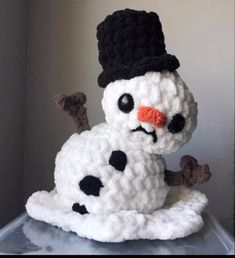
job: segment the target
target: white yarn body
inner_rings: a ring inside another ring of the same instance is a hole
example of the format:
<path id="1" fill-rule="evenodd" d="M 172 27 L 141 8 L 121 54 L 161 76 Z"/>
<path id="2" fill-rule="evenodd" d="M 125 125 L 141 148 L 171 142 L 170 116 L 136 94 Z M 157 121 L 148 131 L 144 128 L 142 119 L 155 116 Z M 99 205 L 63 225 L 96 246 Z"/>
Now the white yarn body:
<path id="1" fill-rule="evenodd" d="M 56 189 L 58 193 L 71 207 L 75 202 L 85 206 L 88 212 L 92 214 L 98 214 L 116 212 L 124 210 L 135 210 L 141 213 L 149 213 L 163 206 L 169 188 L 164 181 L 165 161 L 159 154 L 172 152 L 178 149 L 189 140 L 196 125 L 197 107 L 192 94 L 177 73 L 163 72 L 149 72 L 144 75 L 128 80 L 118 80 L 109 84 L 104 91 L 102 104 L 106 117 L 107 123 L 100 124 L 81 134 L 73 134 L 63 146 L 56 158 L 55 177 Z M 139 106 L 149 106 L 158 109 L 166 115 L 167 123 L 164 128 L 158 128 L 148 123 L 138 121 L 138 110 Z M 79 183 L 87 176 L 97 177 L 103 183 L 98 196 L 88 195 L 80 189 Z M 119 171 L 108 163 L 112 152 L 120 150 L 127 155 L 127 163 L 124 171 Z M 167 126 L 175 114 L 181 114 L 185 120 L 185 125 L 182 131 L 172 135 Z M 130 94 L 134 101 L 134 108 L 128 113 L 123 112 L 119 109 L 118 102 L 119 97 L 126 93 Z M 157 141 L 153 142 L 153 137 L 143 132 L 131 132 L 140 125 L 148 132 L 155 130 Z"/>
<path id="2" fill-rule="evenodd" d="M 192 94 L 177 72 L 149 72 L 142 76 L 138 76 L 128 80 L 118 80 L 110 83 L 105 89 L 102 101 L 102 105 L 107 123 L 113 128 L 122 133 L 124 137 L 130 141 L 134 142 L 141 148 L 149 153 L 162 154 L 166 154 L 174 152 L 181 148 L 186 143 L 190 140 L 191 136 L 197 125 L 197 105 Z M 158 128 L 147 122 L 140 122 L 138 119 L 138 109 L 142 106 L 151 107 L 157 109 L 165 114 L 167 118 L 166 126 L 162 128 Z M 120 110 L 117 104 L 119 99 L 122 94 L 129 94 L 133 97 L 134 103 L 134 108 L 129 113 L 125 113 Z M 181 114 L 185 120 L 185 126 L 180 132 L 173 134 L 168 130 L 168 125 L 172 119 L 177 114 Z M 157 142 L 153 142 L 152 136 L 144 134 L 141 132 L 131 132 L 131 130 L 135 129 L 140 125 L 149 132 L 155 131 L 157 136 Z"/>
<path id="3" fill-rule="evenodd" d="M 161 207 L 164 203 L 168 191 L 168 187 L 164 180 L 164 176 L 165 164 L 164 160 L 160 155 L 150 154 L 137 147 L 134 143 L 131 143 L 105 122 L 94 127 L 90 131 L 86 131 L 79 135 L 74 133 L 65 143 L 56 158 L 55 177 L 56 188 L 57 192 L 71 208 L 74 203 L 78 203 L 85 206 L 88 212 L 92 214 L 108 213 L 126 210 L 135 210 L 142 213 L 146 213 L 151 212 Z M 100 179 L 103 185 L 100 189 L 99 196 L 87 195 L 80 188 L 79 183 L 85 176 L 93 176 Z M 112 152 L 119 150 L 124 152 L 127 158 L 127 162 L 124 171 L 119 171 L 109 164 L 109 160 Z"/>
<path id="4" fill-rule="evenodd" d="M 34 218 L 57 226 L 66 231 L 74 231 L 80 236 L 104 242 L 120 242 L 132 239 L 173 239 L 187 236 L 199 230 L 203 224 L 201 213 L 207 205 L 207 199 L 205 195 L 197 191 L 183 187 L 168 187 L 164 180 L 165 160 L 159 155 L 174 152 L 188 142 L 197 124 L 197 106 L 192 94 L 177 73 L 178 72 L 149 72 L 144 75 L 127 80 L 119 80 L 112 82 L 105 88 L 102 103 L 107 123 L 100 124 L 80 134 L 73 134 L 64 144 L 56 157 L 55 166 L 55 189 L 50 192 L 43 191 L 34 193 L 27 201 L 26 208 L 29 215 Z M 139 121 L 138 113 L 141 107 L 148 107 L 164 114 L 166 118 L 166 124 L 160 128 L 149 120 Z M 129 110 L 122 111 L 118 103 L 124 95 L 131 95 L 134 103 Z M 80 186 L 86 177 L 93 178 L 99 184 L 89 186 L 89 179 L 88 186 Z M 110 162 L 111 154 L 120 150 L 120 155 Z M 177 123 L 177 116 L 184 120 L 183 126 Z M 124 169 L 119 168 L 126 156 Z M 89 193 L 88 189 L 92 190 L 94 194 Z"/>

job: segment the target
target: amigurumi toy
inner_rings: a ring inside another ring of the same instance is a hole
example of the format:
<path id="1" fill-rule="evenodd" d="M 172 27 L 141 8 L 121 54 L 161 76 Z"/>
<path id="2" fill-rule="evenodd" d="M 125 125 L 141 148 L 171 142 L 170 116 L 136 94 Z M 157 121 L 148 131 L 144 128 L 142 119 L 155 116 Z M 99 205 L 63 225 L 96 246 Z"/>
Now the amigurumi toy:
<path id="1" fill-rule="evenodd" d="M 120 242 L 132 239 L 173 239 L 186 236 L 199 230 L 204 225 L 200 214 L 207 205 L 207 199 L 205 195 L 188 187 L 198 183 L 202 183 L 208 181 L 211 175 L 208 165 L 199 165 L 196 159 L 188 155 L 182 157 L 180 164 L 181 170 L 177 172 L 169 171 L 162 155 L 176 151 L 189 141 L 197 123 L 197 105 L 189 89 L 176 71 L 180 64 L 176 57 L 166 52 L 162 28 L 158 15 L 153 12 L 139 11 L 127 9 L 117 11 L 107 17 L 97 26 L 97 33 L 99 57 L 103 70 L 98 79 L 99 86 L 105 88 L 102 102 L 106 123 L 99 124 L 90 129 L 85 107 L 86 97 L 83 93 L 78 93 L 68 96 L 61 94 L 54 97 L 58 107 L 67 112 L 73 117 L 78 133 L 74 133 L 64 144 L 56 157 L 55 174 L 55 189 L 50 192 L 43 191 L 34 193 L 28 200 L 26 207 L 28 214 L 32 217 L 60 227 L 64 230 L 76 232 L 79 236 L 105 242 Z"/>

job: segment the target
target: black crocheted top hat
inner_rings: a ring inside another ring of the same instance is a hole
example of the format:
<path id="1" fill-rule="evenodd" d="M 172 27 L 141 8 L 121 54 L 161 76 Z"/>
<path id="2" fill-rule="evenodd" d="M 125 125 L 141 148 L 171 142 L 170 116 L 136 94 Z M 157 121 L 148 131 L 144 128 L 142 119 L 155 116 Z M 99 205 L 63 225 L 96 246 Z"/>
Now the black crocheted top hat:
<path id="1" fill-rule="evenodd" d="M 174 56 L 167 53 L 165 48 L 164 37 L 161 24 L 158 15 L 153 12 L 140 11 L 128 9 L 116 11 L 111 15 L 108 15 L 97 27 L 97 34 L 99 54 L 99 61 L 102 66 L 103 70 L 98 79 L 98 83 L 100 87 L 106 87 L 109 83 L 119 79 L 130 79 L 134 77 L 143 75 L 149 71 L 161 71 L 165 70 L 172 71 L 176 70 L 180 66 L 178 59 Z"/>

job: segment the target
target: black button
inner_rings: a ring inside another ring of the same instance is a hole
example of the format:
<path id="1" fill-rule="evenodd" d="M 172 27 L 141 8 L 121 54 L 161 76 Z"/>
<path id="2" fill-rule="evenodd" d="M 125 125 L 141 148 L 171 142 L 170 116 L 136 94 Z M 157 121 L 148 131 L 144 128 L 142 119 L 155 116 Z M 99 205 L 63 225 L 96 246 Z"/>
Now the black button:
<path id="1" fill-rule="evenodd" d="M 115 151 L 113 151 L 111 155 L 109 160 L 109 164 L 113 166 L 116 169 L 120 171 L 124 171 L 125 168 L 127 163 L 127 158 L 125 153 L 119 150 Z"/>
<path id="2" fill-rule="evenodd" d="M 81 214 L 82 215 L 89 213 L 88 212 L 85 206 L 83 205 L 78 204 L 80 203 L 74 203 L 72 209 L 72 210 Z"/>
<path id="3" fill-rule="evenodd" d="M 99 178 L 89 175 L 90 176 L 86 176 L 80 181 L 79 185 L 81 190 L 87 195 L 99 196 L 100 188 L 103 187 L 103 186 Z"/>

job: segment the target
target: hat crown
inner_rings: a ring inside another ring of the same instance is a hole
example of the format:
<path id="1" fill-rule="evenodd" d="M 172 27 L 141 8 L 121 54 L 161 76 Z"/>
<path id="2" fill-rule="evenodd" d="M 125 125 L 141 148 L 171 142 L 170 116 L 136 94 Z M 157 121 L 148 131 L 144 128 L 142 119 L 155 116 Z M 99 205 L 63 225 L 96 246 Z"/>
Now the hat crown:
<path id="1" fill-rule="evenodd" d="M 153 12 L 140 11 L 128 9 L 116 11 L 112 14 L 107 16 L 104 21 L 97 26 L 97 34 L 99 54 L 99 61 L 103 68 L 104 69 L 115 67 L 128 67 L 137 61 L 143 58 L 160 56 L 166 53 L 163 33 L 161 23 L 157 14 Z"/>
<path id="2" fill-rule="evenodd" d="M 129 9 L 115 11 L 113 14 L 107 16 L 104 21 L 97 26 L 97 34 L 99 54 L 99 61 L 103 68 L 103 70 L 98 77 L 98 82 L 99 86 L 104 88 L 111 82 L 122 79 L 129 79 L 143 75 L 147 72 L 152 71 L 174 71 L 180 66 L 178 59 L 173 55 L 168 54 L 165 49 L 164 36 L 159 18 L 157 14 L 153 12 L 140 11 Z"/>

